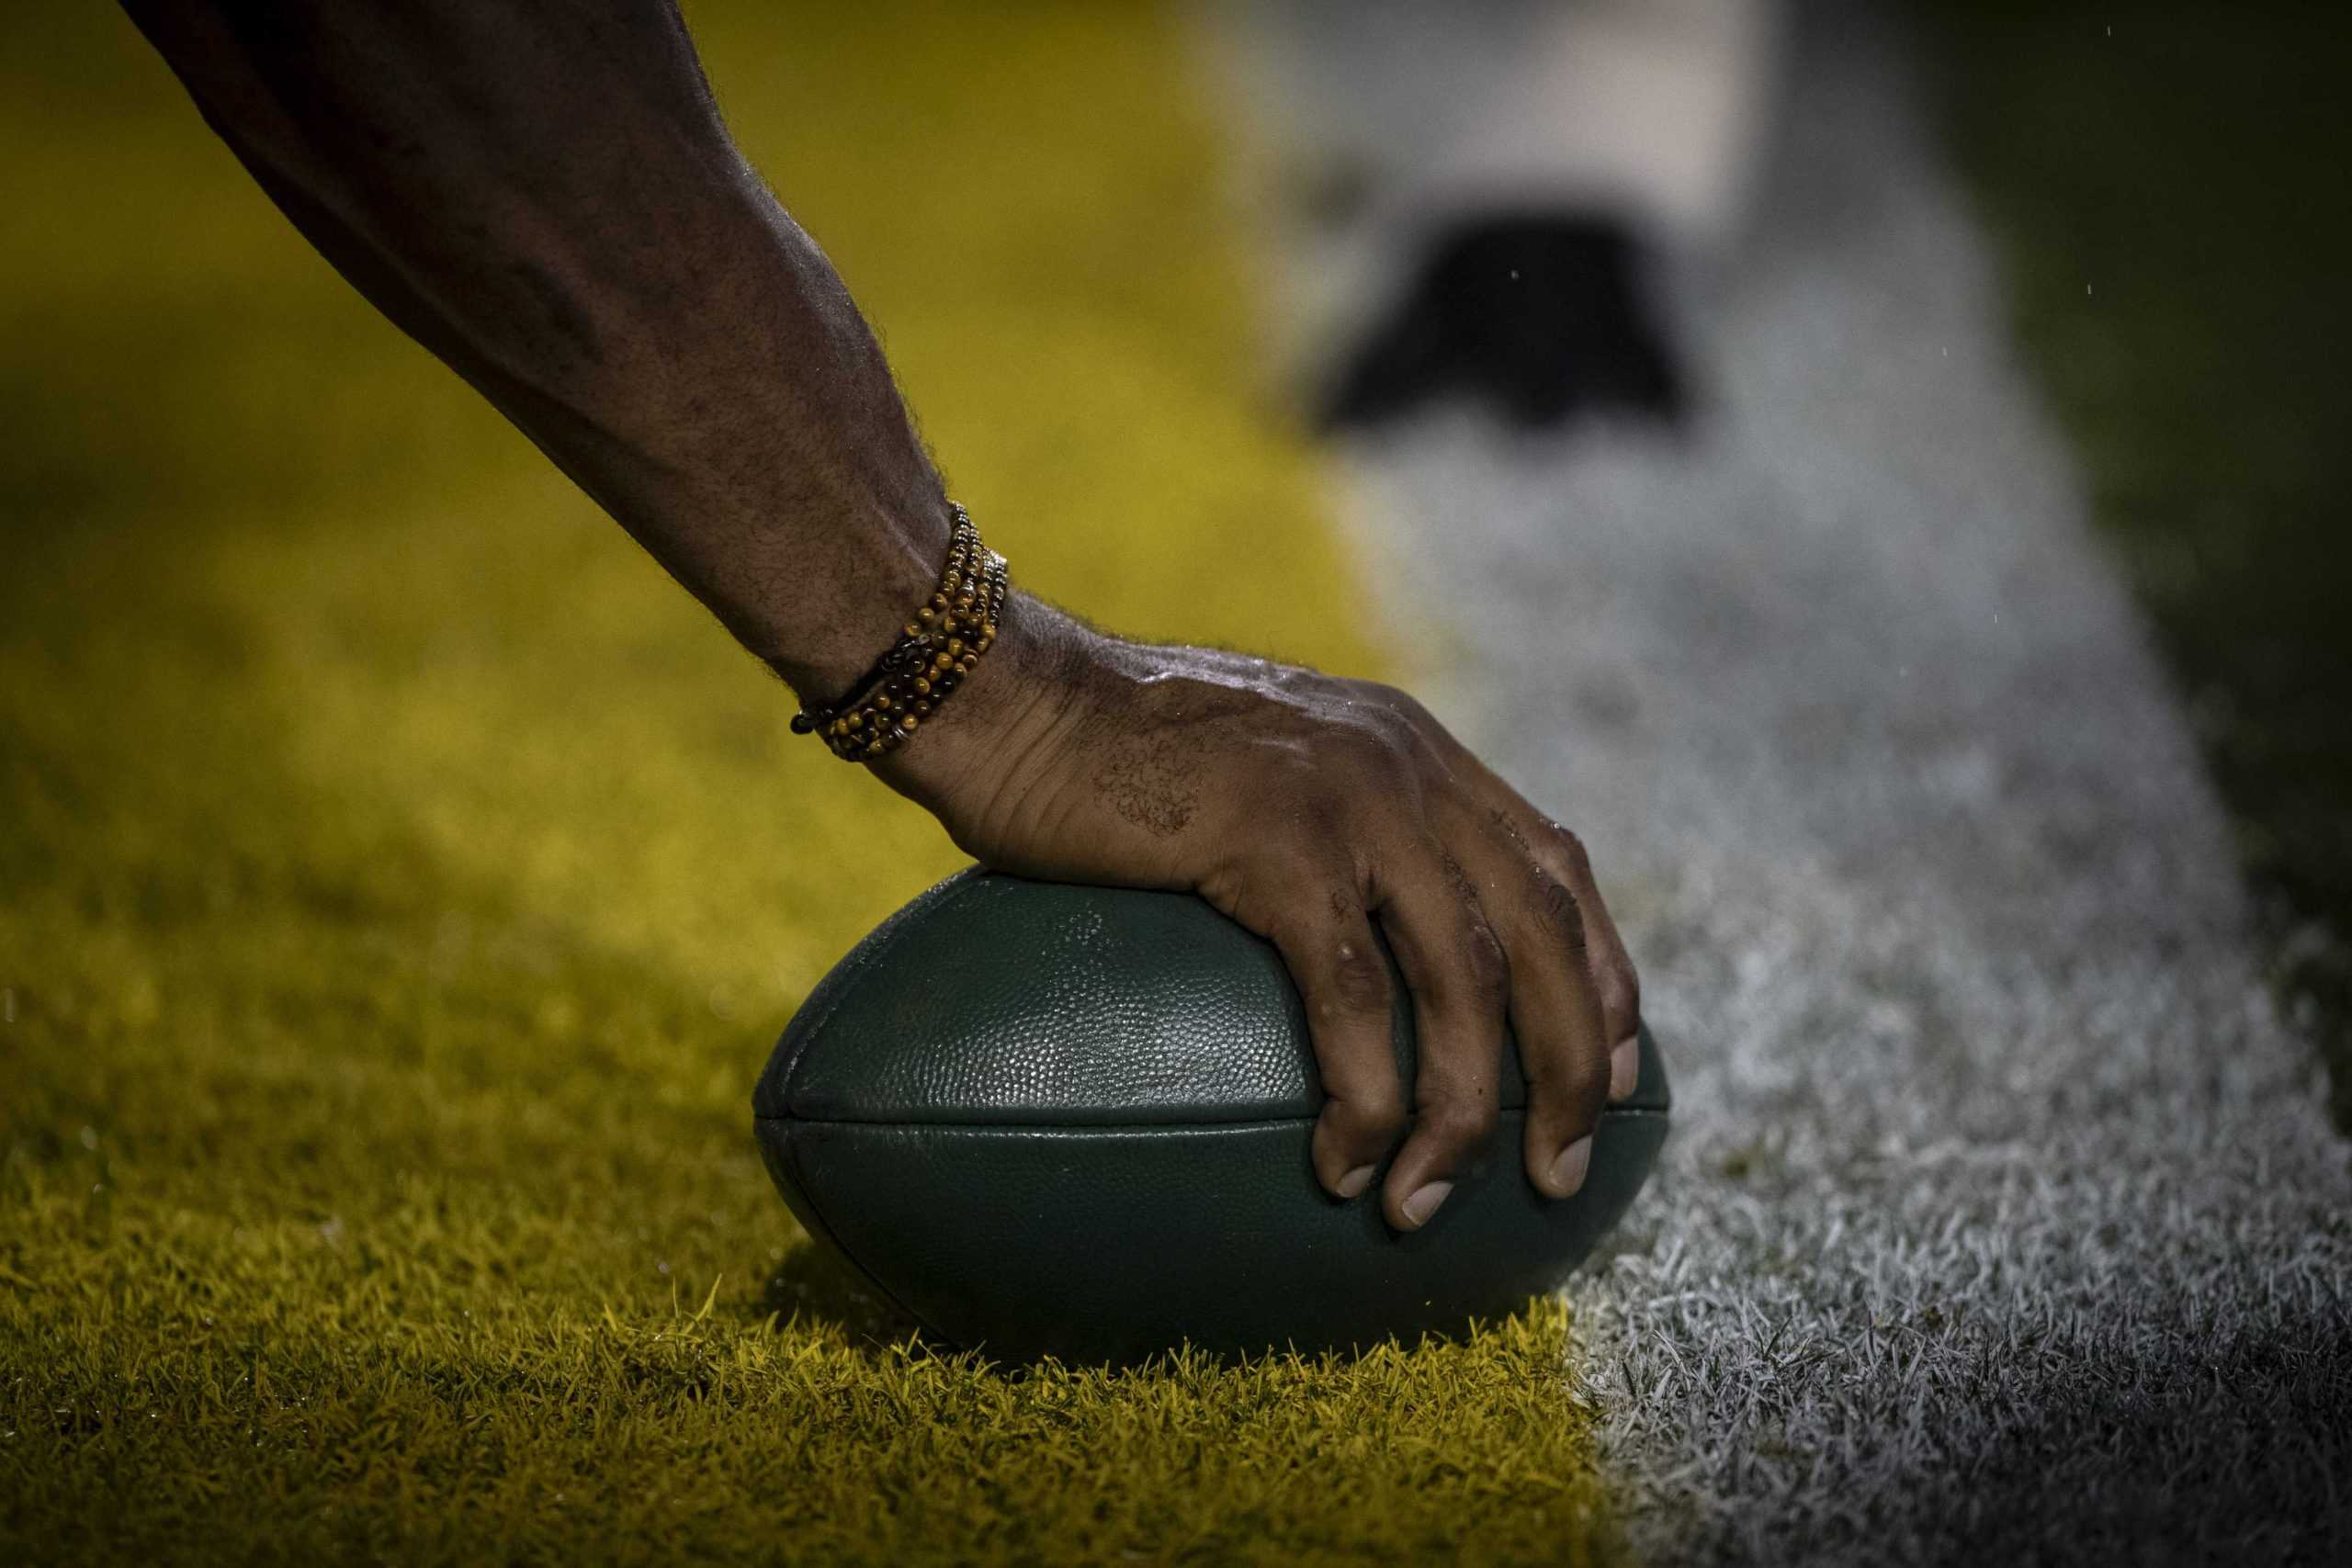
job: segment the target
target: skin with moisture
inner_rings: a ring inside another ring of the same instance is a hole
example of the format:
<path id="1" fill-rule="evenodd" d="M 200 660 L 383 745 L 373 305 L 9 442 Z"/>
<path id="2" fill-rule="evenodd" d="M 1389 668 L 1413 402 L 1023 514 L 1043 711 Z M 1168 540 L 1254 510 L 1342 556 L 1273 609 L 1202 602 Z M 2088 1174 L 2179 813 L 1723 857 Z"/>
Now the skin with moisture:
<path id="1" fill-rule="evenodd" d="M 467 378 L 806 700 L 840 697 L 932 590 L 950 528 L 945 496 L 872 334 L 831 265 L 734 148 L 673 5 L 440 1 L 389 11 L 311 4 L 130 4 L 129 10 L 249 171 L 314 245 L 385 314 Z M 1577 838 L 1526 804 L 1402 692 L 1231 653 L 1125 642 L 1016 592 L 993 653 L 919 738 L 875 769 L 988 865 L 1047 878 L 1193 890 L 1276 944 L 1302 989 L 1329 1100 L 1313 1140 L 1317 1178 L 1339 1197 L 1360 1195 L 1393 1152 L 1380 1201 L 1397 1228 L 1424 1224 L 1494 1130 L 1504 1020 L 1516 1031 L 1531 1081 L 1524 1157 L 1530 1179 L 1555 1198 L 1579 1187 L 1602 1101 L 1634 1087 L 1636 979 Z M 1421 1057 L 1409 1105 L 1392 1061 L 1385 939 L 1411 993 Z"/>

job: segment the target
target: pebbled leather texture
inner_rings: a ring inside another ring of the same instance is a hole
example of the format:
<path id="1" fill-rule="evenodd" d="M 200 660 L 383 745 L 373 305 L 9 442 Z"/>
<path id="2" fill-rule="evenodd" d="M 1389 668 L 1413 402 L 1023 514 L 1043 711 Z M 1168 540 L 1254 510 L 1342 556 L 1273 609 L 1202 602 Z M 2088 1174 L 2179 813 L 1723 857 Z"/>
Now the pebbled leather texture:
<path id="1" fill-rule="evenodd" d="M 833 1121 L 1079 1125 L 1186 1124 L 1313 1117 L 1323 1100 L 1300 999 L 1273 947 L 1190 895 L 1033 882 L 972 868 L 934 886 L 879 927 L 820 982 L 791 1021 L 754 1094 L 754 1115 Z M 1517 1043 L 1506 1034 L 1499 1088 L 1505 1110 L 1526 1104 Z M 1410 1086 L 1412 1029 L 1399 976 L 1395 1030 L 1397 1061 Z M 1665 1110 L 1662 1071 L 1632 1103 Z"/>
<path id="2" fill-rule="evenodd" d="M 1542 1200 L 1521 1172 L 1517 1148 L 1526 1095 L 1515 1049 L 1506 1045 L 1503 1122 L 1480 1168 L 1458 1177 L 1453 1195 L 1422 1232 L 1392 1235 L 1373 1196 L 1339 1203 L 1314 1182 L 1307 1145 L 1321 1096 L 1299 998 L 1272 947 L 1190 895 L 1036 883 L 972 868 L 931 889 L 875 931 L 818 986 L 787 1027 L 754 1093 L 755 1127 L 769 1170 L 802 1224 L 940 1337 L 1006 1359 L 1128 1359 L 1186 1343 L 1219 1352 L 1359 1346 L 1504 1314 L 1558 1283 L 1631 1203 L 1665 1137 L 1670 1099 L 1662 1063 L 1645 1032 L 1637 1093 L 1604 1115 L 1586 1189 L 1564 1203 Z M 1400 1065 L 1412 1061 L 1411 1017 L 1400 1003 L 1395 1027 Z"/>

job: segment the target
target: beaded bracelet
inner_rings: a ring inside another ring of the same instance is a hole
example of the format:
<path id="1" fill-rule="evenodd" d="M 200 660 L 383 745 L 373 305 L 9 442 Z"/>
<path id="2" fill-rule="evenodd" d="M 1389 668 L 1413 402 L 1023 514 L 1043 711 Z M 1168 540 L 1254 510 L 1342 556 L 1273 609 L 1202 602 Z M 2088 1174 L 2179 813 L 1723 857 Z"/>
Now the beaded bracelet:
<path id="1" fill-rule="evenodd" d="M 935 592 L 905 626 L 901 637 L 841 701 L 830 705 L 806 705 L 790 723 L 794 733 L 817 733 L 838 758 L 852 761 L 872 761 L 899 747 L 953 694 L 993 644 L 1003 609 L 1009 574 L 1004 558 L 985 547 L 964 506 L 950 502 L 954 524 L 946 562 Z"/>

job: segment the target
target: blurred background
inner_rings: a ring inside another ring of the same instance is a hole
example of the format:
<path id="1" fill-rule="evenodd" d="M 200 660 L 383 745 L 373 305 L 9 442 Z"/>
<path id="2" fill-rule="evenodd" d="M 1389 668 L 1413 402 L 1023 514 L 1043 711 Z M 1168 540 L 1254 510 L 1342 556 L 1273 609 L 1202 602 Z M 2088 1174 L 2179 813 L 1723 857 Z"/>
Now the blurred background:
<path id="1" fill-rule="evenodd" d="M 599 1313 L 657 1336 L 682 1289 L 742 1330 L 808 1305 L 786 1264 L 801 1246 L 743 1135 L 750 1079 L 789 1010 L 852 941 L 959 859 L 925 817 L 786 735 L 788 695 L 469 390 L 368 310 L 267 206 L 125 21 L 106 8 L 32 4 L 0 22 L 0 1336 L 17 1428 L 78 1408 L 116 1469 L 21 1468 L 28 1520 L 115 1516 L 164 1537 L 195 1503 L 142 1495 L 140 1464 L 230 1484 L 223 1410 L 300 1447 L 325 1433 L 218 1392 L 257 1368 L 347 1414 L 355 1337 L 545 1392 Z M 1474 736 L 1509 726 L 1508 681 L 1480 661 L 1480 603 L 1355 523 L 1382 495 L 1633 446 L 1652 469 L 1702 462 L 1735 404 L 1745 235 L 1770 218 L 1804 56 L 1859 28 L 1901 63 L 1862 73 L 1918 112 L 1990 254 L 2002 341 L 2062 438 L 2098 542 L 2143 614 L 2222 803 L 2256 912 L 2255 954 L 2304 1055 L 2331 1063 L 2338 1124 L 2352 1125 L 2352 571 L 2342 525 L 2352 481 L 2352 231 L 2340 6 L 1911 0 L 1877 6 L 1609 3 L 1488 6 L 1460 27 L 1410 6 L 830 6 L 795 17 L 713 0 L 687 9 L 736 133 L 874 320 L 931 446 L 1023 584 L 1126 634 L 1238 646 L 1349 672 L 1427 681 Z M 873 1513 L 862 1464 L 921 1494 L 947 1461 L 883 1450 L 847 1427 L 836 1448 L 786 1468 L 851 1554 L 935 1527 Z M 1103 1507 L 1086 1550 L 1152 1538 L 1148 1501 L 1054 1472 L 953 1507 L 1057 1519 Z M 1279 1500 L 1266 1540 L 1443 1527 L 1448 1480 L 1418 1524 L 1330 1495 Z M 400 1511 L 405 1482 L 314 1481 L 289 1459 L 268 1472 L 283 1495 Z M 1595 746 L 1659 692 L 1635 676 L 1576 687 Z M 1634 857 L 1624 897 L 1675 975 L 1674 901 Z M 1866 231 L 1828 187 L 1794 227 L 1829 259 Z M 1564 1421 L 1545 1496 L 1590 1497 L 1582 1427 Z M 126 1436 L 129 1388 L 187 1419 Z M 1480 1524 L 1497 1558 L 1564 1538 Z M 579 1474 L 604 1473 L 599 1441 L 578 1436 Z"/>
<path id="2" fill-rule="evenodd" d="M 2231 813 L 2238 848 L 2259 895 L 2275 976 L 2331 1064 L 2337 1125 L 2352 1125 L 2352 623 L 2340 612 L 2352 581 L 2345 444 L 2335 437 L 2352 412 L 2352 300 L 2336 283 L 2352 254 L 2352 209 L 2319 197 L 2352 147 L 2352 125 L 2323 86 L 2324 63 L 2352 43 L 2344 13 L 2328 6 L 2263 6 L 2230 14 L 2178 4 L 2113 17 L 2095 5 L 1928 4 L 1918 13 L 1937 110 L 1996 243 L 2018 339 L 2083 467 L 2096 519 L 2152 620 Z"/>

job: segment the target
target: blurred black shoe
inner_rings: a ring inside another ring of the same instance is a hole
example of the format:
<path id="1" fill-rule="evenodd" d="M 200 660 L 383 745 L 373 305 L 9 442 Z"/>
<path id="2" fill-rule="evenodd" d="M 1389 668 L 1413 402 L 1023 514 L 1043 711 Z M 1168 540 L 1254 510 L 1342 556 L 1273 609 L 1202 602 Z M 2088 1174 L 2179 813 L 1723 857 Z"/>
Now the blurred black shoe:
<path id="1" fill-rule="evenodd" d="M 1485 400 L 1503 417 L 1524 428 L 1550 427 L 1588 412 L 1609 412 L 1679 425 L 1686 411 L 1685 383 L 1651 292 L 1650 260 L 1623 224 L 1589 215 L 1497 215 L 1461 224 L 1439 240 L 1395 312 L 1372 331 L 1345 367 L 1320 413 L 1325 429 L 1374 427 L 1452 395 L 1465 394 Z"/>

